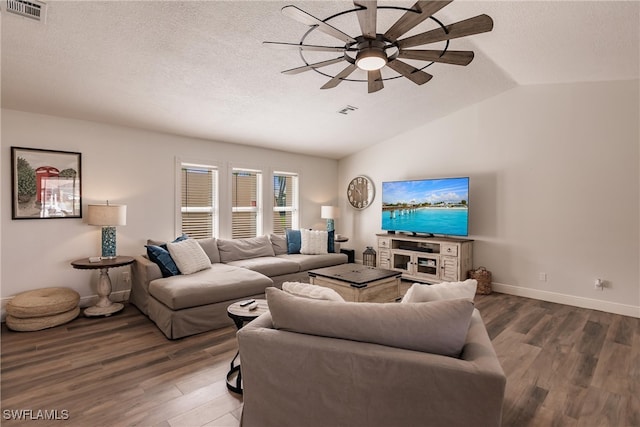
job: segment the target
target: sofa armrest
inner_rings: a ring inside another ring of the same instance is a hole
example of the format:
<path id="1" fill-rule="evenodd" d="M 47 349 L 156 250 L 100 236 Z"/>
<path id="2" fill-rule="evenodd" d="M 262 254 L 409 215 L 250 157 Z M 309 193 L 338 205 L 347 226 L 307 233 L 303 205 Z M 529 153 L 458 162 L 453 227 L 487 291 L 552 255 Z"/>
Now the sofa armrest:
<path id="1" fill-rule="evenodd" d="M 130 297 L 130 301 L 146 315 L 148 315 L 148 301 L 149 295 L 148 291 L 150 282 L 163 277 L 159 266 L 144 256 L 139 255 L 134 257 L 134 262 L 131 269 L 132 275 L 132 281 Z"/>
<path id="2" fill-rule="evenodd" d="M 474 315 L 467 343 L 461 359 L 372 344 L 296 333 L 273 329 L 270 314 L 266 313 L 238 331 L 244 386 L 243 426 L 369 426 L 410 425 L 433 426 L 465 426 L 469 425 L 500 426 L 506 379 L 493 350 L 479 315 Z"/>

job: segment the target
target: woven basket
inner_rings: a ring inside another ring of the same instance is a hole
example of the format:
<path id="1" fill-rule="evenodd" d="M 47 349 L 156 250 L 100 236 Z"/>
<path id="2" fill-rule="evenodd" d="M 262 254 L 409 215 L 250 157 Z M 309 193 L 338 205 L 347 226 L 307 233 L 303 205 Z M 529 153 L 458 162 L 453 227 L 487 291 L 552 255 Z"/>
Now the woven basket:
<path id="1" fill-rule="evenodd" d="M 477 269 L 468 271 L 468 278 L 477 280 L 477 287 L 476 294 L 480 294 L 485 295 L 491 294 L 492 290 L 491 286 L 492 280 L 492 273 L 484 267 L 478 267 Z"/>

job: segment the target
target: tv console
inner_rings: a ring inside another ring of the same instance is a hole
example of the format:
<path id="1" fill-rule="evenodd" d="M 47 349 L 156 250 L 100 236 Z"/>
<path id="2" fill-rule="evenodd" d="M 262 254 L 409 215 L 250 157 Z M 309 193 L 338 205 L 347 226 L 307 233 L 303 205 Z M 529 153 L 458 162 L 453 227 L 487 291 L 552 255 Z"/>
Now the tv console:
<path id="1" fill-rule="evenodd" d="M 472 246 L 473 240 L 449 237 L 425 237 L 387 233 L 377 234 L 378 248 L 377 267 L 402 272 L 402 278 L 412 280 L 433 283 L 437 283 L 445 281 L 461 281 L 467 279 L 467 272 L 473 268 L 472 255 Z"/>

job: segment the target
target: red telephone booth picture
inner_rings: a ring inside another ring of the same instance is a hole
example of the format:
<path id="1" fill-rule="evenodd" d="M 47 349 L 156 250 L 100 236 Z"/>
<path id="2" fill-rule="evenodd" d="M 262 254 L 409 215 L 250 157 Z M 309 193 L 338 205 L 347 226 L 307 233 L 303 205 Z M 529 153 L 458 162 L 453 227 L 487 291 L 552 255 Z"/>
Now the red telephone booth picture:
<path id="1" fill-rule="evenodd" d="M 51 194 L 44 194 L 45 191 L 51 191 L 47 186 L 42 184 L 46 179 L 59 176 L 59 171 L 57 168 L 49 166 L 43 166 L 36 169 L 36 186 L 37 190 L 36 197 L 37 202 L 41 203 L 51 197 Z"/>

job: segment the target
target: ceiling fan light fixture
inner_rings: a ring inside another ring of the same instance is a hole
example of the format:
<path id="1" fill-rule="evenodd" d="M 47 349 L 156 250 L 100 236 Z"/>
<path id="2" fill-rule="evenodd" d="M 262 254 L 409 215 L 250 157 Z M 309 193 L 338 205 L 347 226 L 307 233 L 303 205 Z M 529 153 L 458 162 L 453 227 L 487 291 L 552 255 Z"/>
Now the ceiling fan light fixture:
<path id="1" fill-rule="evenodd" d="M 378 70 L 384 67 L 387 63 L 388 58 L 382 49 L 372 48 L 368 48 L 362 50 L 357 54 L 355 62 L 356 66 L 361 70 L 370 71 Z"/>

